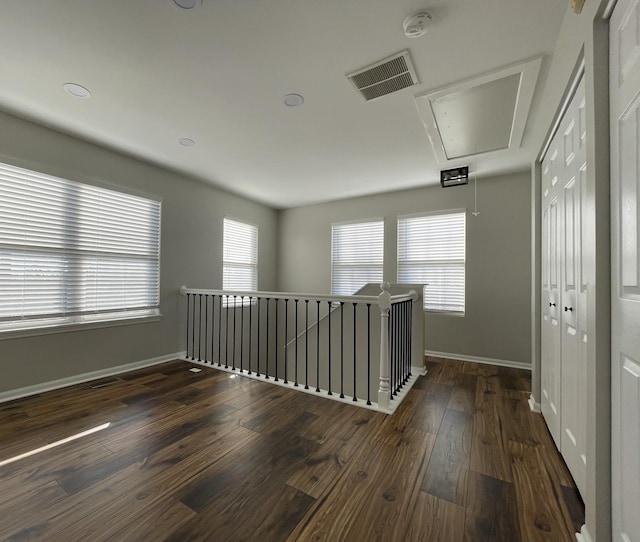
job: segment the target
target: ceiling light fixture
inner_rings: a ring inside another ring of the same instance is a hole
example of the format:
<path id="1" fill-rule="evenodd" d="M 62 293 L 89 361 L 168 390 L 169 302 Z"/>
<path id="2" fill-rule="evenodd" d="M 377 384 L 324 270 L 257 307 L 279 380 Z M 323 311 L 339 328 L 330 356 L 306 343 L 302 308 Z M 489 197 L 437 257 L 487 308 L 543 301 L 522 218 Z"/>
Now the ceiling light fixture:
<path id="1" fill-rule="evenodd" d="M 182 11 L 192 11 L 196 9 L 202 5 L 202 0 L 169 0 L 172 5 L 178 9 Z"/>
<path id="2" fill-rule="evenodd" d="M 179 144 L 186 147 L 191 147 L 195 145 L 195 141 L 189 138 L 179 138 L 178 141 Z"/>
<path id="3" fill-rule="evenodd" d="M 285 106 L 290 107 L 294 107 L 302 105 L 304 102 L 304 97 L 298 94 L 286 94 L 284 98 L 283 102 Z"/>
<path id="4" fill-rule="evenodd" d="M 91 97 L 91 92 L 85 87 L 75 83 L 68 82 L 63 85 L 64 90 L 74 97 L 79 98 L 85 99 Z"/>

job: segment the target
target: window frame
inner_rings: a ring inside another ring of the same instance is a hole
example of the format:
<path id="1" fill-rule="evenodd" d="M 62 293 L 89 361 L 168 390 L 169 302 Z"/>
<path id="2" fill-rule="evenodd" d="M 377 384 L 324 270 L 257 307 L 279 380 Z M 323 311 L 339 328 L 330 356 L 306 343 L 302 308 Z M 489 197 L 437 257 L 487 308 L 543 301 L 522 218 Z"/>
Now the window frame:
<path id="1" fill-rule="evenodd" d="M 255 292 L 259 292 L 259 242 L 260 238 L 259 229 L 259 225 L 245 220 L 229 216 L 223 216 L 223 223 L 222 262 L 222 290 Z M 227 222 L 232 222 L 255 229 L 255 261 L 245 266 L 238 262 L 233 262 L 225 259 L 226 247 L 225 249 L 226 233 L 226 226 Z M 255 280 L 255 288 L 228 288 L 225 286 L 226 270 L 228 266 L 235 266 L 239 268 L 252 269 L 254 273 L 252 279 Z M 224 296 L 223 301 L 223 306 L 230 307 L 234 305 L 231 298 Z M 251 303 L 255 303 L 255 300 L 245 300 L 238 305 L 236 299 L 236 306 L 247 305 Z"/>
<path id="2" fill-rule="evenodd" d="M 462 215 L 464 220 L 463 224 L 464 248 L 464 256 L 461 263 L 462 267 L 464 284 L 463 289 L 463 310 L 457 310 L 441 308 L 428 307 L 428 284 L 425 285 L 423 291 L 423 311 L 432 313 L 457 317 L 462 317 L 466 316 L 467 308 L 466 300 L 467 284 L 466 275 L 467 253 L 467 209 L 463 208 L 451 209 L 405 215 L 398 216 L 396 224 L 397 230 L 396 260 L 397 272 L 397 281 L 399 284 L 408 283 L 415 283 L 415 280 L 401 280 L 401 229 L 400 225 L 401 221 L 415 219 L 446 215 Z M 435 262 L 431 267 L 438 266 Z M 424 264 L 425 268 L 429 264 Z"/>
<path id="3" fill-rule="evenodd" d="M 331 295 L 342 296 L 354 295 L 355 291 L 349 294 L 341 293 L 336 293 L 335 288 L 335 283 L 334 279 L 336 262 L 334 260 L 334 241 L 335 237 L 334 232 L 334 228 L 367 224 L 380 224 L 382 229 L 381 236 L 382 239 L 380 268 L 380 282 L 384 281 L 384 270 L 385 228 L 385 218 L 375 217 L 371 218 L 337 222 L 331 224 L 331 228 L 330 237 L 331 241 L 330 252 L 330 289 Z M 347 268 L 364 267 L 364 265 L 358 266 L 355 264 L 342 264 L 342 268 Z"/>
<path id="4" fill-rule="evenodd" d="M 24 314 L 12 320 L 7 318 L 0 322 L 0 340 L 118 326 L 160 321 L 162 317 L 160 310 L 161 268 L 162 198 L 157 196 L 99 180 L 86 176 L 81 176 L 36 162 L 22 160 L 0 154 L 0 162 L 2 166 L 25 171 L 16 173 L 17 178 L 21 175 L 25 178 L 29 176 L 66 184 L 66 190 L 75 191 L 81 197 L 84 186 L 86 191 L 106 191 L 124 196 L 139 198 L 157 204 L 157 230 L 153 230 L 157 235 L 157 256 L 150 261 L 156 262 L 157 286 L 154 291 L 156 303 L 142 308 L 113 307 L 109 309 L 101 309 L 73 311 L 45 314 L 40 317 L 35 314 Z M 40 252 L 39 247 L 34 244 L 14 244 L 6 242 L 2 243 L 3 237 L 0 241 L 6 250 L 20 252 Z M 56 253 L 65 254 L 66 248 L 40 250 L 44 256 L 49 257 Z M 77 232 L 77 223 L 73 225 L 73 220 L 64 220 L 64 231 Z M 77 200 L 73 205 L 62 205 L 67 213 L 77 212 L 79 204 Z M 82 262 L 88 253 L 83 254 L 79 250 L 68 252 Z M 77 296 L 76 289 L 65 290 L 65 295 Z M 68 286 L 69 282 L 68 276 L 63 276 L 60 283 Z"/>

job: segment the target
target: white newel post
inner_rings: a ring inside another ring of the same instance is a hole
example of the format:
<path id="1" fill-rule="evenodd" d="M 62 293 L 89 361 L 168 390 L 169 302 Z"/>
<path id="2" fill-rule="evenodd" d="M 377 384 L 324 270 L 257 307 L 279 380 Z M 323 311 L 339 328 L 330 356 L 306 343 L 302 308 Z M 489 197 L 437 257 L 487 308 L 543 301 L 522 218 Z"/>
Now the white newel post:
<path id="1" fill-rule="evenodd" d="M 381 316 L 380 339 L 380 375 L 379 380 L 378 403 L 379 408 L 384 409 L 389 409 L 389 394 L 390 390 L 389 379 L 389 315 L 391 303 L 391 296 L 389 292 L 390 285 L 387 281 L 380 284 L 382 291 L 379 296 L 379 305 Z"/>

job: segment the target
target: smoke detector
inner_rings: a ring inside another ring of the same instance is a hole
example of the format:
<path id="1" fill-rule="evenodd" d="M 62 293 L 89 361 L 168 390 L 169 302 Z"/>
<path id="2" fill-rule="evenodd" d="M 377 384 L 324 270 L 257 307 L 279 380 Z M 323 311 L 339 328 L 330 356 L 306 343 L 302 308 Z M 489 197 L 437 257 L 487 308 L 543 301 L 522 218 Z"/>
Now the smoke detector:
<path id="1" fill-rule="evenodd" d="M 182 11 L 193 11 L 202 6 L 202 0 L 170 0 L 170 2 L 173 6 Z"/>
<path id="2" fill-rule="evenodd" d="M 405 36 L 411 38 L 416 38 L 424 35 L 428 31 L 432 18 L 430 14 L 425 12 L 421 12 L 407 17 L 404 21 L 403 26 Z"/>

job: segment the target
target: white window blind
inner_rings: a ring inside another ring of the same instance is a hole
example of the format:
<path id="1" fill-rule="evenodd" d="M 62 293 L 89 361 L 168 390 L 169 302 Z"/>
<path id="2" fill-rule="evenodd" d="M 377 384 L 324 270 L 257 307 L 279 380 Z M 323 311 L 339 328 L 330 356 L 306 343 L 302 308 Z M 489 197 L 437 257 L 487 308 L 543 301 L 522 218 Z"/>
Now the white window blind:
<path id="1" fill-rule="evenodd" d="M 366 222 L 332 225 L 332 263 L 331 276 L 332 294 L 337 295 L 352 295 L 367 283 L 382 283 L 383 274 L 384 221 L 372 221 Z"/>
<path id="2" fill-rule="evenodd" d="M 426 283 L 424 295 L 425 309 L 429 310 L 464 313 L 465 309 L 465 242 L 466 214 L 464 210 L 416 217 L 400 218 L 398 222 L 398 283 Z"/>
<path id="3" fill-rule="evenodd" d="M 158 314 L 159 294 L 160 221 L 160 202 L 51 176 L 0 163 L 0 330 L 8 330 L 154 315 Z"/>
<path id="4" fill-rule="evenodd" d="M 225 218 L 224 223 L 223 256 L 223 289 L 235 291 L 256 291 L 258 286 L 257 273 L 258 247 L 258 228 L 254 225 Z"/>

